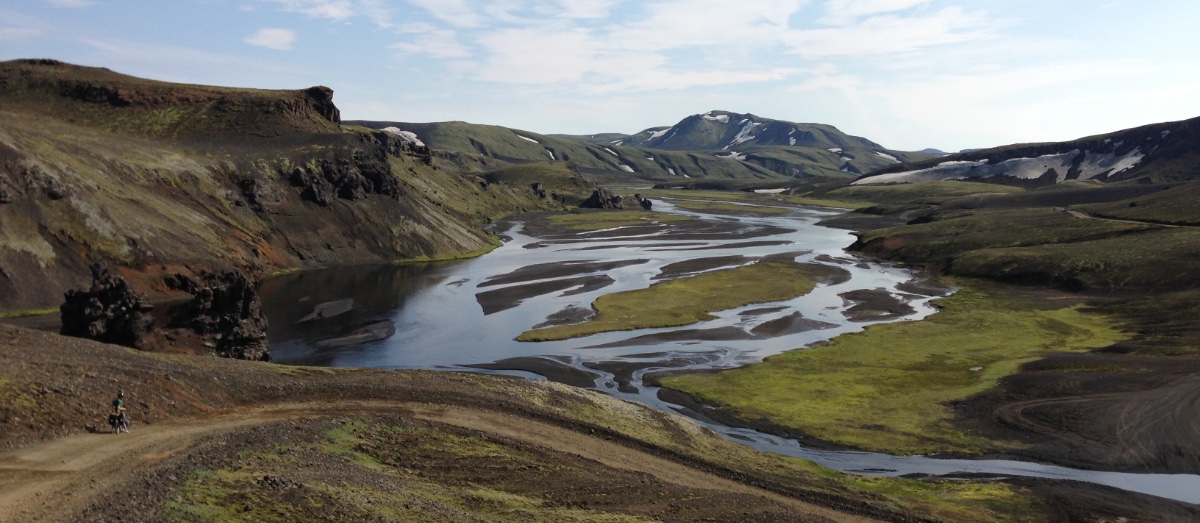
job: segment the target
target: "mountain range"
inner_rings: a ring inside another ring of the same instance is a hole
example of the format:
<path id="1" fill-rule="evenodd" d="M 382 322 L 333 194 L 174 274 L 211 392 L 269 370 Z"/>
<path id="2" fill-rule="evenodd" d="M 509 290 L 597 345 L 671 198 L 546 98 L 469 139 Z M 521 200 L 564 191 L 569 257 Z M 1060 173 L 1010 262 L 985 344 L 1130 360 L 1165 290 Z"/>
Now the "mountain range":
<path id="1" fill-rule="evenodd" d="M 487 170 L 506 164 L 546 161 L 568 161 L 586 173 L 613 177 L 663 181 L 698 178 L 772 179 L 827 177 L 852 179 L 864 173 L 903 162 L 923 160 L 935 156 L 928 153 L 891 150 L 864 138 L 848 135 L 829 125 L 795 123 L 724 111 L 711 111 L 685 118 L 673 126 L 651 128 L 632 135 L 609 133 L 590 135 L 546 135 L 501 127 L 458 122 L 420 123 L 385 121 L 350 121 L 346 123 L 377 129 L 391 128 L 410 133 L 440 154 L 443 161 L 458 168 L 472 170 Z"/>
<path id="2" fill-rule="evenodd" d="M 972 180 L 1011 185 L 1042 186 L 1077 180 L 1083 181 L 1157 183 L 1188 181 L 1200 178 L 1196 166 L 1200 164 L 1200 117 L 1187 120 L 1153 124 L 1064 142 L 1008 145 L 1001 147 L 975 150 L 881 168 L 853 183 L 860 185 L 949 180 Z"/>
<path id="3" fill-rule="evenodd" d="M 631 135 L 612 133 L 583 136 L 546 135 L 502 127 L 464 123 L 343 122 L 329 88 L 262 90 L 165 83 L 45 59 L 0 62 L 0 312 L 56 306 L 63 291 L 85 285 L 91 261 L 111 262 L 137 285 L 159 297 L 171 294 L 163 282 L 175 273 L 236 267 L 257 274 L 332 265 L 452 257 L 488 248 L 493 240 L 481 226 L 492 218 L 516 212 L 555 209 L 572 204 L 562 194 L 588 195 L 594 182 L 648 181 L 670 185 L 699 180 L 752 180 L 777 184 L 820 183 L 824 191 L 852 183 L 863 185 L 958 179 L 1032 186 L 1072 181 L 1153 184 L 1200 178 L 1200 119 L 1156 124 L 1061 143 L 1023 144 L 952 154 L 895 151 L 827 125 L 794 123 L 723 111 L 692 115 L 669 127 L 655 127 Z"/>

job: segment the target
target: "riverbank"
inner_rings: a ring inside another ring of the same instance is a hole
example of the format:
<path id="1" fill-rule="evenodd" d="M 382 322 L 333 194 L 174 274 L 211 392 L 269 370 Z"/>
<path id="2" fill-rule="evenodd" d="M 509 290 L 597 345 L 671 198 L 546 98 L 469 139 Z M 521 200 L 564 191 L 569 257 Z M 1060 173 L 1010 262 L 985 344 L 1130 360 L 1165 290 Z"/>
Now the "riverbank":
<path id="1" fill-rule="evenodd" d="M 37 521 L 79 518 L 103 519 L 134 508 L 141 517 L 240 521 L 309 513 L 316 505 L 350 519 L 393 514 L 440 520 L 471 516 L 494 520 L 607 520 L 623 516 L 682 522 L 703 516 L 720 521 L 808 521 L 815 517 L 838 521 L 1003 521 L 1015 512 L 1036 521 L 1051 508 L 1032 488 L 995 484 L 867 478 L 841 474 L 802 461 L 761 453 L 716 436 L 683 418 L 563 385 L 458 373 L 323 369 L 204 358 L 162 356 L 0 325 L 0 394 L 4 396 L 0 492 L 0 521 Z M 134 423 L 131 435 L 105 434 L 101 422 L 114 389 L 123 387 Z M 91 479 L 103 478 L 104 488 L 86 487 Z M 120 459 L 124 465 L 113 470 L 105 461 Z"/>
<path id="2" fill-rule="evenodd" d="M 1011 289 L 978 281 L 958 280 L 962 288 L 952 295 L 933 302 L 941 311 L 921 321 L 875 325 L 860 333 L 842 335 L 825 344 L 775 355 L 757 364 L 723 372 L 659 377 L 656 384 L 688 394 L 700 403 L 718 406 L 723 420 L 754 419 L 755 428 L 776 432 L 797 432 L 842 446 L 895 454 L 940 454 L 963 455 L 999 454 L 1024 448 L 1028 444 L 1004 430 L 983 430 L 963 419 L 966 399 L 995 387 L 998 381 L 1017 372 L 1018 368 L 1053 351 L 1071 352 L 1106 347 L 1125 338 L 1106 316 L 1081 310 L 1081 298 L 1063 293 Z"/>

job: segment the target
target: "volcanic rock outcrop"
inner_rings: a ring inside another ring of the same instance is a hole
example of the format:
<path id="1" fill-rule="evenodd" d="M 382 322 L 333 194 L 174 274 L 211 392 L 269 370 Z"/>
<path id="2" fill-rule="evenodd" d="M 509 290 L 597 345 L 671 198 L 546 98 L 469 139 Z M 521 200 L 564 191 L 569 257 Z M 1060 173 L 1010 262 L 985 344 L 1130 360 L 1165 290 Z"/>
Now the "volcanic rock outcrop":
<path id="1" fill-rule="evenodd" d="M 110 274 L 106 265 L 98 262 L 90 265 L 93 281 L 89 290 L 70 290 L 64 295 L 65 300 L 60 309 L 62 323 L 61 334 L 69 336 L 79 337 L 141 349 L 143 341 L 152 329 L 154 321 L 151 312 L 153 308 L 146 296 L 132 291 L 123 277 Z"/>
<path id="2" fill-rule="evenodd" d="M 172 326 L 189 328 L 203 337 L 211 338 L 214 349 L 219 356 L 246 360 L 269 361 L 270 355 L 266 338 L 267 320 L 262 310 L 261 302 L 254 288 L 254 283 L 243 272 L 231 271 L 220 275 L 204 273 L 202 282 L 196 282 L 188 278 L 177 276 L 174 284 L 192 293 L 193 297 L 181 314 L 177 314 L 172 321 Z"/>
<path id="3" fill-rule="evenodd" d="M 579 206 L 583 208 L 606 209 L 623 209 L 622 196 L 612 194 L 609 190 L 602 188 L 597 188 L 589 198 L 583 201 Z"/>

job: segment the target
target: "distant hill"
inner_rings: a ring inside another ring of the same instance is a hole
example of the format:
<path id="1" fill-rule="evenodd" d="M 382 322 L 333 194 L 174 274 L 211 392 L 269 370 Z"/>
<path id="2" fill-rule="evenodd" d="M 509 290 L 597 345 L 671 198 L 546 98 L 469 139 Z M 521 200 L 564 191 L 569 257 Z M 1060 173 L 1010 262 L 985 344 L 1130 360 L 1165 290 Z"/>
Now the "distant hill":
<path id="1" fill-rule="evenodd" d="M 422 123 L 384 121 L 349 121 L 345 123 L 376 129 L 392 127 L 415 133 L 418 138 L 435 151 L 435 157 L 442 165 L 468 171 L 488 171 L 507 165 L 530 162 L 553 161 L 569 162 L 582 172 L 612 178 L 660 179 L 715 178 L 739 178 L 744 179 L 783 178 L 782 174 L 758 165 L 719 157 L 712 154 L 675 151 L 660 151 L 642 148 L 607 145 L 496 126 L 456 122 Z"/>
<path id="2" fill-rule="evenodd" d="M 618 145 L 635 146 L 666 150 L 728 150 L 760 146 L 783 146 L 817 148 L 868 149 L 887 151 L 884 147 L 864 138 L 847 135 L 830 125 L 797 123 L 768 119 L 749 114 L 734 113 L 726 111 L 711 111 L 707 113 L 688 116 L 672 127 L 649 129 L 626 139 Z"/>
<path id="3" fill-rule="evenodd" d="M 347 122 L 377 129 L 393 127 L 414 133 L 448 162 L 465 169 L 488 170 L 504 163 L 552 160 L 571 162 L 583 172 L 598 175 L 606 174 L 658 181 L 692 178 L 773 179 L 820 177 L 853 178 L 863 173 L 898 163 L 929 158 L 929 154 L 889 150 L 869 140 L 844 134 L 832 126 L 820 124 L 799 124 L 722 111 L 690 116 L 673 126 L 651 128 L 636 134 L 605 133 L 590 135 L 547 135 L 499 127 L 458 122 L 416 123 L 365 121 Z"/>
<path id="4" fill-rule="evenodd" d="M 977 150 L 883 168 L 855 181 L 856 185 L 962 179 L 1026 186 L 1051 185 L 1073 180 L 1111 182 L 1166 183 L 1200 179 L 1200 117 L 1189 120 L 1154 124 L 1065 142 L 1029 144 L 1020 144 Z"/>

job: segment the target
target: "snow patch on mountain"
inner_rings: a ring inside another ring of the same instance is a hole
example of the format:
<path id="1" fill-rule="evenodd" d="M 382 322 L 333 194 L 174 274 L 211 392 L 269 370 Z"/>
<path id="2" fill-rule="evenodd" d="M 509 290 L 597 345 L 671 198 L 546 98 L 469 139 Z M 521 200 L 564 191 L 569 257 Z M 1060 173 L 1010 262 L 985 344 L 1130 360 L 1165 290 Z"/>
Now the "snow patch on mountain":
<path id="1" fill-rule="evenodd" d="M 1075 150 L 1063 153 L 1045 155 L 1034 158 L 1014 158 L 991 165 L 988 160 L 970 161 L 947 161 L 926 169 L 884 174 L 856 181 L 853 185 L 863 185 L 889 183 L 910 183 L 954 179 L 977 179 L 1004 176 L 1022 179 L 1037 179 L 1052 171 L 1057 175 L 1056 184 L 1065 181 L 1072 168 L 1078 168 L 1078 180 L 1090 180 L 1099 176 L 1116 174 L 1131 169 L 1140 163 L 1145 156 L 1139 147 L 1119 156 L 1114 152 L 1103 153 Z"/>
<path id="2" fill-rule="evenodd" d="M 706 120 L 715 121 L 726 124 L 729 123 L 730 117 L 725 114 L 714 116 L 709 112 L 701 116 Z"/>
<path id="3" fill-rule="evenodd" d="M 672 168 L 667 168 L 667 171 L 673 176 L 677 176 L 677 175 L 676 171 Z"/>
<path id="4" fill-rule="evenodd" d="M 745 119 L 738 123 L 743 127 L 736 136 L 723 149 L 728 149 L 754 139 L 756 138 L 753 134 L 754 129 L 763 124 L 753 122 L 748 119 Z"/>
<path id="5" fill-rule="evenodd" d="M 794 146 L 796 145 L 797 141 L 794 137 L 789 136 L 789 145 Z"/>
<path id="6" fill-rule="evenodd" d="M 522 139 L 526 141 L 531 142 L 536 144 L 540 144 L 540 142 L 532 138 L 521 135 L 518 134 L 517 136 Z"/>
<path id="7" fill-rule="evenodd" d="M 653 132 L 650 134 L 649 139 L 653 140 L 658 138 L 664 135 L 673 128 L 667 128 L 659 131 Z"/>
<path id="8" fill-rule="evenodd" d="M 604 147 L 603 149 L 614 156 L 619 158 L 619 154 L 607 147 Z"/>
<path id="9" fill-rule="evenodd" d="M 879 151 L 875 151 L 876 155 L 883 158 L 896 163 L 901 163 L 899 159 L 889 154 Z"/>
<path id="10" fill-rule="evenodd" d="M 739 153 L 735 151 L 730 151 L 730 153 L 723 155 L 719 154 L 715 155 L 717 158 L 737 160 L 742 161 L 746 160 L 747 156 L 743 153 Z"/>
<path id="11" fill-rule="evenodd" d="M 547 149 L 546 151 L 545 151 L 552 161 L 556 161 L 556 158 L 552 150 Z"/>
<path id="12" fill-rule="evenodd" d="M 632 173 L 636 172 L 633 168 L 627 165 L 623 164 L 622 164 L 617 167 L 621 170 L 628 173 Z"/>
<path id="13" fill-rule="evenodd" d="M 422 147 L 426 144 L 419 140 L 416 134 L 410 131 L 405 131 L 395 127 L 387 127 L 380 130 L 398 138 L 404 142 L 412 143 L 417 146 Z"/>
<path id="14" fill-rule="evenodd" d="M 831 148 L 827 149 L 829 152 L 837 154 L 838 153 L 842 153 L 844 149 L 837 147 L 833 147 L 835 148 Z"/>

